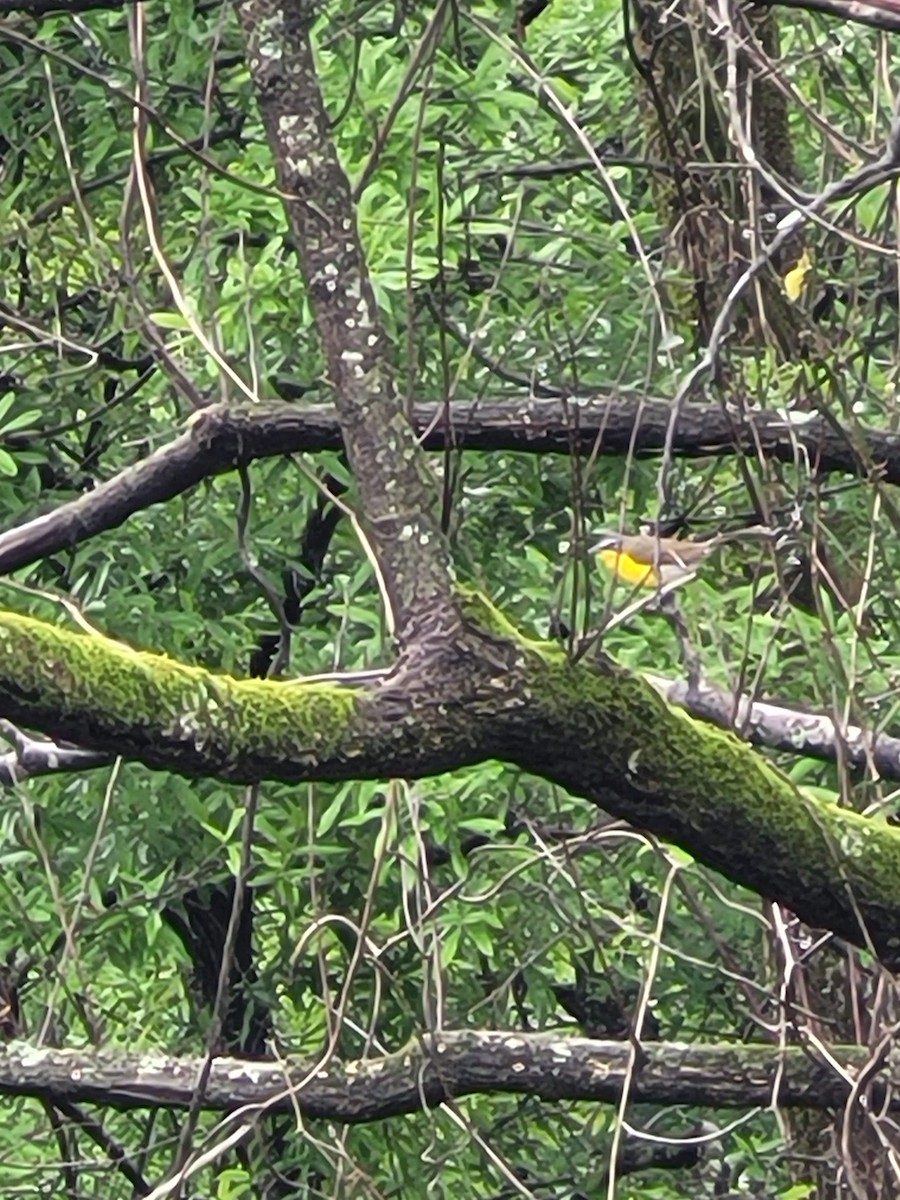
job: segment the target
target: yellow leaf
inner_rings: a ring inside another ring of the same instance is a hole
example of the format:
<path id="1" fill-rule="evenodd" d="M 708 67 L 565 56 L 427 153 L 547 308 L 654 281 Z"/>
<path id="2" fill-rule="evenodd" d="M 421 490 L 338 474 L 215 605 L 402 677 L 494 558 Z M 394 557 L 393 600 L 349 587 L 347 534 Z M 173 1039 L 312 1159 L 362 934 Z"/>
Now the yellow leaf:
<path id="1" fill-rule="evenodd" d="M 805 249 L 795 265 L 786 274 L 783 279 L 783 283 L 786 296 L 792 303 L 797 301 L 801 296 L 806 278 L 812 267 L 812 259 L 809 250 Z"/>

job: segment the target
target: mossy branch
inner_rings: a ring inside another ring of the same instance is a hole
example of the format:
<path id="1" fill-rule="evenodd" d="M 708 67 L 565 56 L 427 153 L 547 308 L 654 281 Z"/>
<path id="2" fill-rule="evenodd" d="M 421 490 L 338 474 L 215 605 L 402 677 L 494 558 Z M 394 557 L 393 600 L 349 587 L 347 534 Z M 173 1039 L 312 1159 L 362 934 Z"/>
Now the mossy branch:
<path id="1" fill-rule="evenodd" d="M 72 631 L 9 612 L 0 612 L 0 648 L 5 665 L 0 683 L 0 713 L 43 732 L 99 750 L 115 752 L 178 771 L 218 775 L 224 778 L 248 778 L 247 764 L 304 762 L 313 767 L 339 754 L 360 700 L 356 688 L 314 682 L 293 687 L 267 681 L 241 680 L 180 663 L 165 656 L 143 652 L 107 638 Z"/>
<path id="2" fill-rule="evenodd" d="M 731 733 L 701 723 L 669 704 L 642 678 L 620 670 L 608 674 L 559 663 L 532 661 L 527 668 L 538 712 L 530 711 L 528 736 L 513 756 L 522 766 L 596 802 L 610 813 L 681 847 L 731 879 L 788 908 L 813 926 L 831 929 L 852 942 L 872 948 L 884 962 L 900 963 L 900 832 L 882 821 L 870 819 L 804 793 L 762 756 Z"/>
<path id="3" fill-rule="evenodd" d="M 423 777 L 490 759 L 512 762 L 598 804 L 607 811 L 681 847 L 730 878 L 789 908 L 809 924 L 833 930 L 894 966 L 900 963 L 900 831 L 804 794 L 757 752 L 730 733 L 700 723 L 668 704 L 644 679 L 623 670 L 567 662 L 559 647 L 523 638 L 489 602 L 469 592 L 462 597 L 468 640 L 420 652 L 376 685 L 238 680 L 133 649 L 103 637 L 68 631 L 15 613 L 0 612 L 0 715 L 55 737 L 178 772 L 241 781 L 276 779 L 287 781 Z"/>

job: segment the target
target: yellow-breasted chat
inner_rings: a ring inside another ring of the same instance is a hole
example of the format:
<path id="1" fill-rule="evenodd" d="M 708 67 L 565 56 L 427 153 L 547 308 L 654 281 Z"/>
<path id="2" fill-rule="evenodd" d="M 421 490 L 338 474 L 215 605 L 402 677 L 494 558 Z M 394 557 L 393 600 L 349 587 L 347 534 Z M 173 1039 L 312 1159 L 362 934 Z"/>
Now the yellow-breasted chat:
<path id="1" fill-rule="evenodd" d="M 660 537 L 647 533 L 632 535 L 621 533 L 604 533 L 589 550 L 621 580 L 633 587 L 661 588 L 692 577 L 703 562 L 724 544 L 748 537 L 774 538 L 777 531 L 758 526 L 735 531 L 717 534 L 707 539 L 697 540 L 672 537 Z"/>

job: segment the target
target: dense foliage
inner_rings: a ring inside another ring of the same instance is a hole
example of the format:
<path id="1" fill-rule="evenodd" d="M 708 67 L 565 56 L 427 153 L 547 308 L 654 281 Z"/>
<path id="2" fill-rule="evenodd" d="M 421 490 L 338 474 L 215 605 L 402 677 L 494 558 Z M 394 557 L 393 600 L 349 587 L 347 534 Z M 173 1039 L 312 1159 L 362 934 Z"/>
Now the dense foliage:
<path id="1" fill-rule="evenodd" d="M 433 1027 L 574 1030 L 622 1039 L 637 1016 L 639 1038 L 694 1043 L 790 1040 L 783 945 L 800 936 L 766 902 L 555 787 L 493 762 L 423 781 L 230 787 L 118 761 L 88 772 L 51 774 L 8 788 L 0 821 L 0 947 L 18 989 L 9 1033 L 48 1045 L 203 1054 L 209 1049 L 356 1058 L 396 1049 Z M 12 527 L 90 491 L 176 436 L 199 403 L 260 397 L 302 406 L 330 402 L 322 356 L 235 15 L 230 5 L 174 3 L 6 21 L 0 28 L 0 507 Z M 403 393 L 411 402 L 464 405 L 558 394 L 574 430 L 585 394 L 673 397 L 698 358 L 689 263 L 675 253 L 669 182 L 646 79 L 627 52 L 621 8 L 604 0 L 551 4 L 519 33 L 510 4 L 325 4 L 314 29 L 318 71 Z M 897 725 L 897 513 L 874 461 L 854 479 L 821 475 L 798 449 L 797 462 L 621 456 L 461 451 L 449 445 L 430 460 L 459 576 L 482 589 L 525 629 L 570 645 L 631 598 L 585 558 L 592 529 L 657 520 L 699 536 L 764 520 L 790 531 L 795 551 L 862 579 L 850 612 L 823 586 L 806 610 L 789 602 L 772 553 L 751 543 L 722 551 L 678 600 L 707 680 L 886 731 Z M 340 452 L 272 458 L 215 478 L 4 579 L 3 605 L 61 623 L 85 622 L 121 641 L 232 674 L 292 676 L 384 666 L 392 655 L 376 579 L 345 509 L 357 506 L 356 481 Z M 803 1169 L 791 1175 L 776 1113 L 566 1104 L 488 1095 L 384 1124 L 340 1128 L 265 1119 L 245 1149 L 216 1156 L 183 1193 L 227 1200 L 260 1195 L 601 1197 L 808 1196 Z M 790 354 L 765 329 L 727 342 L 705 397 L 732 407 L 825 413 L 849 432 L 896 424 L 896 196 L 893 181 L 833 208 L 805 234 L 815 264 L 799 292 Z M 3 1194 L 126 1197 L 157 1184 L 216 1133 L 215 1116 L 97 1110 L 100 1132 L 49 1101 L 7 1098 L 0 1147 Z M 777 69 L 787 91 L 796 179 L 777 181 L 810 197 L 878 151 L 888 134 L 892 79 L 885 35 L 788 10 Z M 611 629 L 602 649 L 623 665 L 676 678 L 684 673 L 677 629 L 645 610 Z M 893 790 L 875 772 L 773 754 L 794 781 L 860 811 L 890 812 Z M 218 1018 L 213 1011 L 237 874 L 250 888 L 233 949 L 243 975 Z M 759 210 L 745 217 L 750 254 L 790 206 Z M 726 74 L 709 66 L 707 103 L 728 114 Z M 660 1138 L 655 1162 L 637 1157 L 651 1144 L 622 1132 L 635 1128 Z M 812 979 L 790 995 L 821 1013 Z M 737 260 L 712 265 L 728 283 L 741 273 Z M 669 1143 L 703 1133 L 705 1154 Z M 768 265 L 760 276 L 779 289 L 784 272 Z M 864 1010 L 872 982 L 848 989 Z M 610 1183 L 611 1151 L 619 1151 L 619 1183 Z"/>

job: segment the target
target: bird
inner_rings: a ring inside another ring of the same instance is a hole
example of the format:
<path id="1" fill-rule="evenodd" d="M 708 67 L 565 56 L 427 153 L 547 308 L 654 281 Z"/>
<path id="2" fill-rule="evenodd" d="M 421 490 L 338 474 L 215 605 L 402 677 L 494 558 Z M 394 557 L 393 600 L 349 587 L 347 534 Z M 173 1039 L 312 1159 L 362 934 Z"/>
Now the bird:
<path id="1" fill-rule="evenodd" d="M 724 544 L 747 537 L 774 537 L 776 532 L 758 525 L 741 530 L 718 534 L 703 541 L 673 537 L 660 537 L 647 533 L 632 535 L 621 533 L 605 533 L 590 548 L 589 553 L 593 554 L 622 581 L 634 587 L 661 588 L 691 579 L 704 561 Z"/>

